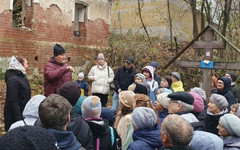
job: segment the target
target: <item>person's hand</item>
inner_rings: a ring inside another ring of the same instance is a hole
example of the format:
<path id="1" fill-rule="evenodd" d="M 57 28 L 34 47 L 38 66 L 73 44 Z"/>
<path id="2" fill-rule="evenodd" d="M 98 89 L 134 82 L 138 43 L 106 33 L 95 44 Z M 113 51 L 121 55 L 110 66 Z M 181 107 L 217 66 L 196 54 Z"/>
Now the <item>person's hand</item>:
<path id="1" fill-rule="evenodd" d="M 72 72 L 74 72 L 74 68 L 72 66 L 68 66 L 67 69 Z"/>
<path id="2" fill-rule="evenodd" d="M 118 89 L 118 93 L 122 92 L 121 91 L 121 89 Z"/>

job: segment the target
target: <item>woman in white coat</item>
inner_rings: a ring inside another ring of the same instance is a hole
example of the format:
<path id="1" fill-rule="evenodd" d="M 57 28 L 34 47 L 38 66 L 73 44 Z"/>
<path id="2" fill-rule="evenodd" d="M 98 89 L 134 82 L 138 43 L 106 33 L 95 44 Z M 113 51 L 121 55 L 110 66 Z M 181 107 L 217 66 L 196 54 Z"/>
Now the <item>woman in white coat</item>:
<path id="1" fill-rule="evenodd" d="M 112 69 L 108 66 L 103 54 L 101 53 L 99 53 L 97 59 L 97 64 L 91 68 L 91 69 L 88 75 L 88 79 L 92 81 L 93 81 L 92 84 L 91 89 L 92 95 L 98 96 L 101 99 L 102 107 L 106 107 L 106 106 L 108 99 L 108 95 L 110 91 L 110 83 L 112 83 L 114 78 L 114 73 Z"/>

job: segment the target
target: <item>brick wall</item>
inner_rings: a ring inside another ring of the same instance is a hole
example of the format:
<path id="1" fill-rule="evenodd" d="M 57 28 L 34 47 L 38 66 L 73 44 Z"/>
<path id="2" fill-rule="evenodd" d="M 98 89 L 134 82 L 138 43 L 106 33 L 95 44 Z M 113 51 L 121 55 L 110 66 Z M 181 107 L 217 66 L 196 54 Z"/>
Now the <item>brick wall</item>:
<path id="1" fill-rule="evenodd" d="M 52 5 L 44 11 L 39 4 L 35 3 L 30 7 L 26 7 L 25 26 L 32 30 L 28 30 L 19 28 L 12 28 L 12 10 L 7 10 L 3 11 L 0 15 L 0 57 L 10 57 L 13 55 L 17 55 L 22 56 L 27 58 L 30 68 L 38 68 L 40 73 L 42 73 L 44 66 L 52 55 L 53 53 L 53 47 L 56 43 L 60 43 L 67 51 L 67 57 L 70 57 L 71 62 L 70 60 L 69 64 L 74 66 L 83 65 L 85 55 L 96 55 L 96 49 L 106 49 L 109 45 L 109 25 L 105 23 L 103 19 L 92 20 L 88 20 L 85 25 L 85 37 L 73 37 L 73 22 L 71 26 L 63 25 L 61 15 L 62 17 L 62 12 L 56 5 Z M 34 57 L 38 57 L 38 62 L 34 61 Z"/>

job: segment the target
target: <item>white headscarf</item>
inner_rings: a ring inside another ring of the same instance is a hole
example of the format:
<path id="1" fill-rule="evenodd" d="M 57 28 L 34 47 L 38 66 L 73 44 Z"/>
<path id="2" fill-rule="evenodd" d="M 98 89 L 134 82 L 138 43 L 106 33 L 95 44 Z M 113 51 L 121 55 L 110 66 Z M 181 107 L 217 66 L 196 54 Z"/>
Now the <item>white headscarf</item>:
<path id="1" fill-rule="evenodd" d="M 10 69 L 21 71 L 23 74 L 26 74 L 26 70 L 21 63 L 17 60 L 15 56 L 12 56 L 9 68 Z"/>

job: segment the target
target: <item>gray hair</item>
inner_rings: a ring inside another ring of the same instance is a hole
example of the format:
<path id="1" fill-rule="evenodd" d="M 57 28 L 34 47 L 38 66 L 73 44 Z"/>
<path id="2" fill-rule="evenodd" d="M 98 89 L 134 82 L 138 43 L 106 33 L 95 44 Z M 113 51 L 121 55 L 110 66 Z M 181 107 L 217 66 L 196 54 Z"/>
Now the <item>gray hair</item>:
<path id="1" fill-rule="evenodd" d="M 188 111 L 189 112 L 193 110 L 194 106 L 183 102 L 178 100 L 177 103 L 178 101 L 178 103 L 183 105 L 182 109 L 184 110 L 182 111 Z"/>
<path id="2" fill-rule="evenodd" d="M 182 117 L 178 115 L 174 114 L 170 115 L 168 115 L 164 120 L 161 125 L 161 127 L 162 133 L 167 135 L 169 140 L 173 146 L 177 145 L 184 146 L 188 145 L 192 139 L 193 135 L 193 128 L 190 123 L 189 123 Z"/>

